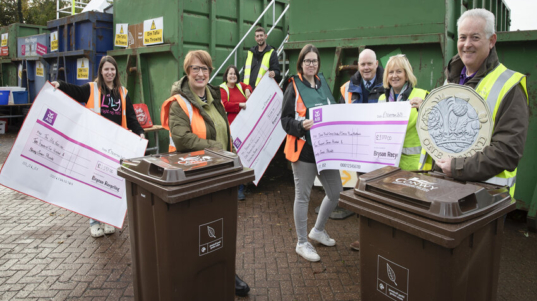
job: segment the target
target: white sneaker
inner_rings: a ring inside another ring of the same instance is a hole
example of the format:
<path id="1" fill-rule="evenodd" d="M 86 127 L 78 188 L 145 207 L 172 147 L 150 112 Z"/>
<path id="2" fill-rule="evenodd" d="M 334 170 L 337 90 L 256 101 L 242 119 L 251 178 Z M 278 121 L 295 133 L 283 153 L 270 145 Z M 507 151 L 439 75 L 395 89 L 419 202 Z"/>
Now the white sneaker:
<path id="1" fill-rule="evenodd" d="M 304 243 L 301 244 L 299 242 L 296 247 L 296 252 L 305 259 L 309 261 L 315 262 L 320 260 L 320 256 L 317 253 L 314 247 L 308 242 Z"/>
<path id="2" fill-rule="evenodd" d="M 101 223 L 101 226 L 104 226 L 104 234 L 111 234 L 115 233 L 115 227 L 109 225 L 104 223 Z"/>
<path id="3" fill-rule="evenodd" d="M 317 231 L 314 227 L 310 232 L 308 236 L 309 238 L 318 242 L 326 246 L 334 246 L 336 243 L 336 241 L 330 237 L 326 231 L 327 230 L 323 230 L 322 232 Z"/>
<path id="4" fill-rule="evenodd" d="M 96 223 L 90 226 L 90 233 L 92 237 L 96 238 L 104 236 L 104 229 L 102 228 L 100 223 Z"/>

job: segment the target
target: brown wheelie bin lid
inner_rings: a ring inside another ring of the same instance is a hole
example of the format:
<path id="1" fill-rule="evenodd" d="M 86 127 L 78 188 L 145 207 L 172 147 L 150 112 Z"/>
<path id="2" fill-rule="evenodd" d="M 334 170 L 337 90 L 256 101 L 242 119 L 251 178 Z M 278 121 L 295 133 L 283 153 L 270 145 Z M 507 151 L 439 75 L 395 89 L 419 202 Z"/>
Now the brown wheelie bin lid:
<path id="1" fill-rule="evenodd" d="M 396 167 L 388 166 L 360 176 L 355 189 L 355 194 L 400 209 L 434 220 L 447 223 L 457 223 L 477 217 L 493 210 L 506 199 L 510 199 L 508 187 L 500 187 L 475 183 L 459 183 L 454 181 L 446 180 L 434 175 L 404 171 Z"/>
<path id="2" fill-rule="evenodd" d="M 144 157 L 122 160 L 121 165 L 121 171 L 136 177 L 158 184 L 175 186 L 197 181 L 243 170 L 242 165 L 238 156 L 233 153 L 216 149 L 206 149 L 204 150 L 187 153 L 167 153 L 152 155 Z"/>

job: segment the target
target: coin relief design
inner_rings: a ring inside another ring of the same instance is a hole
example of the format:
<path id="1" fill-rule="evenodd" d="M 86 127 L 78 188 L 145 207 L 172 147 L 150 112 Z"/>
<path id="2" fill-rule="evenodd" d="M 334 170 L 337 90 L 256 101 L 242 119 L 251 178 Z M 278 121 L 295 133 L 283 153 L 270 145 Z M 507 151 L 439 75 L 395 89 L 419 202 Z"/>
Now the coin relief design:
<path id="1" fill-rule="evenodd" d="M 435 159 L 462 157 L 469 157 L 480 151 L 489 144 L 492 130 L 492 123 L 490 111 L 487 104 L 482 97 L 469 87 L 453 84 L 449 84 L 433 90 L 422 104 L 419 110 L 417 129 L 422 146 Z"/>

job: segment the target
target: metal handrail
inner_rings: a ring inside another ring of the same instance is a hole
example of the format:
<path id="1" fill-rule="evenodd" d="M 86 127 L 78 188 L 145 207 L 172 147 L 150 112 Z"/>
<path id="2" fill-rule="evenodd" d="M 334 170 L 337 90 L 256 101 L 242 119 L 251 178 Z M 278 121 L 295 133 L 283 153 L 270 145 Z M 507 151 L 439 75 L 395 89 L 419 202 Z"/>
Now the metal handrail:
<path id="1" fill-rule="evenodd" d="M 272 0 L 261 14 L 249 29 L 236 46 L 224 61 L 213 75 L 209 81 L 209 84 L 216 77 L 219 72 L 225 65 L 230 58 L 234 55 L 235 57 L 235 65 L 237 65 L 237 51 L 244 41 L 248 35 L 269 9 L 272 4 L 273 8 L 273 24 L 270 30 L 267 32 L 267 37 L 285 14 L 289 8 L 289 3 L 286 7 L 282 13 L 275 22 L 275 4 L 276 0 Z M 240 68 L 239 74 L 241 74 L 244 68 Z"/>

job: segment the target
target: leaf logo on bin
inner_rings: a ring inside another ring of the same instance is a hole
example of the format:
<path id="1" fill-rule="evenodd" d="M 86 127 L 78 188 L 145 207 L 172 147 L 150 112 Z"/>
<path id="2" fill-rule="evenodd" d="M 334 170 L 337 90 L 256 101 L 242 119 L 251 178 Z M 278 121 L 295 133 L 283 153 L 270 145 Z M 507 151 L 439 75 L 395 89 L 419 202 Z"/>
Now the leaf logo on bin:
<path id="1" fill-rule="evenodd" d="M 214 238 L 216 238 L 215 234 L 215 230 L 212 227 L 208 226 L 207 227 L 209 237 Z"/>
<path id="2" fill-rule="evenodd" d="M 388 276 L 393 283 L 397 286 L 396 280 L 396 276 L 395 273 L 388 263 L 387 264 L 387 270 Z"/>

